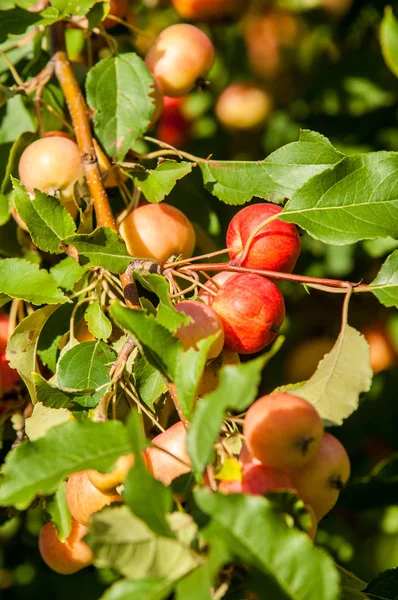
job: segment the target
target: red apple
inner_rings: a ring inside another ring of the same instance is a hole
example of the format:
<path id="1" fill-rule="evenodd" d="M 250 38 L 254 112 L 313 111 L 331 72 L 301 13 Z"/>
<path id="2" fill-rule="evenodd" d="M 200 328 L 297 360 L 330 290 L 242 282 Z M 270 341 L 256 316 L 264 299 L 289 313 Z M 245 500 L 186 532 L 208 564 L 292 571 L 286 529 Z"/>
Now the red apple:
<path id="1" fill-rule="evenodd" d="M 172 0 L 172 3 L 175 9 L 182 18 L 186 20 L 207 21 L 217 20 L 237 17 L 248 7 L 240 0 Z"/>
<path id="2" fill-rule="evenodd" d="M 281 392 L 264 396 L 254 402 L 245 416 L 243 432 L 246 444 L 250 453 L 264 464 L 268 466 L 283 469 L 289 469 L 303 467 L 314 461 L 321 443 L 324 431 L 323 423 L 316 409 L 307 401 L 292 394 Z"/>
<path id="3" fill-rule="evenodd" d="M 238 274 L 231 271 L 221 271 L 215 275 L 209 280 L 206 282 L 205 287 L 207 289 L 201 288 L 198 295 L 204 302 L 210 306 L 212 303 L 222 285 L 229 279 L 237 275 Z"/>
<path id="4" fill-rule="evenodd" d="M 129 0 L 110 0 L 110 7 L 108 15 L 110 15 L 120 18 L 118 19 L 123 19 L 127 14 L 129 6 Z M 117 26 L 118 22 L 112 19 L 107 16 L 102 23 L 105 29 L 110 29 Z"/>
<path id="5" fill-rule="evenodd" d="M 147 66 L 157 80 L 166 96 L 179 97 L 185 95 L 193 89 L 197 81 L 208 73 L 214 61 L 214 48 L 212 42 L 205 33 L 196 27 L 188 24 L 175 24 L 163 30 L 147 54 L 145 61 Z"/>
<path id="6" fill-rule="evenodd" d="M 8 336 L 9 318 L 8 314 L 0 313 L 0 398 L 4 392 L 12 390 L 16 382 L 20 381 L 21 378 L 17 370 L 10 367 L 6 355 L 6 348 L 8 341 Z"/>
<path id="7" fill-rule="evenodd" d="M 91 549 L 82 539 L 89 530 L 72 518 L 72 523 L 71 531 L 67 539 L 63 543 L 59 538 L 57 530 L 53 523 L 50 522 L 44 525 L 40 533 L 39 540 L 39 550 L 42 558 L 49 568 L 60 574 L 72 574 L 92 564 L 93 558 L 93 554 Z"/>
<path id="8" fill-rule="evenodd" d="M 281 212 L 282 208 L 273 204 L 265 203 L 260 203 L 243 208 L 234 216 L 229 225 L 226 238 L 227 247 L 231 249 L 229 253 L 234 264 L 250 268 L 284 272 L 292 272 L 301 250 L 301 241 L 295 225 L 281 221 L 277 219 L 262 227 L 262 223 Z M 241 258 L 247 244 L 255 232 L 257 232 L 254 237 L 245 256 Z"/>
<path id="9" fill-rule="evenodd" d="M 156 135 L 159 140 L 177 148 L 184 146 L 189 141 L 191 130 L 191 123 L 183 113 L 182 106 L 185 100 L 185 97 L 173 98 L 165 96 L 163 110 L 160 116 L 156 129 Z"/>
<path id="10" fill-rule="evenodd" d="M 295 486 L 291 475 L 286 471 L 255 462 L 244 464 L 243 470 L 242 491 L 245 493 L 255 495 L 263 495 L 273 491 L 279 491 L 283 490 L 288 491 L 295 491 Z"/>
<path id="11" fill-rule="evenodd" d="M 151 442 L 155 445 L 146 449 L 146 455 L 147 465 L 149 470 L 155 478 L 161 481 L 167 486 L 176 478 L 186 473 L 190 472 L 190 459 L 186 451 L 186 438 L 187 434 L 184 426 L 182 422 L 178 422 L 154 438 Z"/>
<path id="12" fill-rule="evenodd" d="M 274 340 L 283 322 L 285 315 L 285 307 L 283 297 L 276 285 L 266 278 L 257 275 L 247 274 L 239 274 L 230 278 L 223 284 L 212 302 L 211 307 L 220 317 L 224 327 L 225 339 L 224 347 L 229 350 L 240 353 L 247 354 L 258 352 Z"/>

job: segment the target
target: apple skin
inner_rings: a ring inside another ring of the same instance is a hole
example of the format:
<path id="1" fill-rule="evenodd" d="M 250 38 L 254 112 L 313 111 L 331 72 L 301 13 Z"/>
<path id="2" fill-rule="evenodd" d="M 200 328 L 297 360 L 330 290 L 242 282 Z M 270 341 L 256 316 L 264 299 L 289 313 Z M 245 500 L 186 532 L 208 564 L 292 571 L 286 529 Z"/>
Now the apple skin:
<path id="1" fill-rule="evenodd" d="M 171 256 L 180 256 L 184 258 L 190 258 L 193 253 L 196 241 L 196 236 L 193 226 L 184 214 L 178 209 L 163 202 L 159 204 L 145 204 L 132 211 L 120 224 L 119 231 L 127 246 L 129 253 L 133 256 L 140 258 L 149 258 L 163 263 Z"/>
<path id="2" fill-rule="evenodd" d="M 267 121 L 272 111 L 273 103 L 272 96 L 265 90 L 253 84 L 239 83 L 232 83 L 223 90 L 218 99 L 216 105 L 215 110 L 217 118 L 224 127 L 232 130 L 249 131 L 261 128 Z"/>
<path id="3" fill-rule="evenodd" d="M 108 14 L 123 19 L 127 15 L 129 7 L 129 0 L 110 0 L 110 8 Z M 111 29 L 117 26 L 119 24 L 113 20 L 108 17 L 106 17 L 102 23 L 105 29 Z"/>
<path id="4" fill-rule="evenodd" d="M 295 488 L 293 480 L 290 474 L 286 471 L 256 462 L 248 463 L 243 466 L 242 493 L 254 495 L 263 495 L 273 491 L 280 491 L 282 490 L 294 492 Z"/>
<path id="5" fill-rule="evenodd" d="M 174 147 L 179 148 L 183 146 L 189 141 L 191 131 L 191 123 L 183 113 L 182 106 L 186 97 L 174 98 L 164 96 L 163 110 L 160 116 L 156 129 L 156 138 Z"/>
<path id="6" fill-rule="evenodd" d="M 73 473 L 67 481 L 66 492 L 66 499 L 69 510 L 73 518 L 81 524 L 87 526 L 91 515 L 96 512 L 116 501 L 121 501 L 120 494 L 115 494 L 111 495 L 102 493 L 92 484 L 88 476 L 88 470 Z"/>
<path id="7" fill-rule="evenodd" d="M 57 530 L 54 524 L 50 522 L 44 525 L 40 533 L 39 540 L 39 551 L 43 560 L 49 568 L 58 573 L 66 575 L 74 573 L 92 564 L 93 560 L 93 555 L 92 551 L 89 547 L 82 539 L 89 530 L 72 518 L 71 532 L 67 539 L 63 542 L 59 539 Z"/>
<path id="8" fill-rule="evenodd" d="M 50 195 L 59 194 L 60 201 L 67 207 L 73 200 L 73 188 L 75 183 L 82 180 L 84 176 L 84 172 L 78 147 L 76 143 L 66 135 L 51 135 L 39 139 L 30 144 L 22 153 L 19 163 L 19 177 L 27 192 L 33 193 L 36 188 Z"/>
<path id="9" fill-rule="evenodd" d="M 184 20 L 203 21 L 209 21 L 226 19 L 240 16 L 247 7 L 241 0 L 172 0 L 172 4 L 177 12 Z"/>
<path id="10" fill-rule="evenodd" d="M 229 254 L 234 264 L 250 268 L 292 273 L 301 250 L 301 241 L 296 227 L 290 223 L 285 223 L 277 219 L 271 222 L 260 230 L 253 240 L 244 260 L 240 262 L 240 257 L 245 246 L 253 232 L 267 219 L 281 212 L 282 208 L 273 204 L 261 203 L 242 208 L 233 218 L 228 227 L 226 238 L 227 248 L 231 248 Z"/>
<path id="11" fill-rule="evenodd" d="M 386 329 L 383 323 L 376 323 L 369 326 L 362 331 L 369 345 L 370 351 L 370 361 L 372 370 L 376 374 L 390 368 L 396 364 L 397 360 L 396 354 Z"/>
<path id="12" fill-rule="evenodd" d="M 153 447 L 146 448 L 146 458 L 148 469 L 156 479 L 161 480 L 167 487 L 176 478 L 186 473 L 190 473 L 190 468 L 160 449 Z M 166 450 L 170 453 L 182 460 L 185 464 L 190 464 L 190 459 L 186 450 L 186 440 L 187 434 L 184 426 L 182 422 L 178 422 L 154 438 L 151 442 L 158 447 Z"/>
<path id="13" fill-rule="evenodd" d="M 145 58 L 145 63 L 160 85 L 165 96 L 176 97 L 184 96 L 193 89 L 198 79 L 202 78 L 209 72 L 214 60 L 214 47 L 207 35 L 195 26 L 187 24 L 177 24 L 164 29 L 158 37 Z"/>
<path id="14" fill-rule="evenodd" d="M 309 504 L 313 509 L 318 521 L 322 519 L 335 505 L 338 499 L 340 492 L 346 484 L 349 478 L 351 469 L 348 455 L 345 449 L 338 439 L 326 432 L 323 436 L 315 457 L 306 465 L 301 468 L 292 469 L 291 473 L 298 494 L 305 504 Z"/>
<path id="15" fill-rule="evenodd" d="M 218 484 L 217 491 L 225 495 L 232 494 L 241 494 L 243 493 L 242 488 L 242 482 L 239 480 L 233 480 L 231 481 L 222 481 Z"/>
<path id="16" fill-rule="evenodd" d="M 221 271 L 215 275 L 209 280 L 206 283 L 204 287 L 208 289 L 201 288 L 198 295 L 206 304 L 211 305 L 216 295 L 221 287 L 226 281 L 232 277 L 236 276 L 238 274 L 231 271 Z"/>
<path id="17" fill-rule="evenodd" d="M 239 274 L 228 279 L 222 286 L 213 300 L 211 306 L 220 317 L 224 328 L 225 339 L 224 348 L 242 354 L 251 354 L 261 350 L 275 339 L 278 330 L 282 324 L 285 316 L 285 307 L 283 297 L 278 288 L 269 280 L 261 276 L 249 274 Z"/>
<path id="18" fill-rule="evenodd" d="M 112 496 L 116 494 L 116 487 L 123 483 L 130 469 L 134 463 L 134 454 L 128 454 L 130 455 L 120 456 L 116 461 L 114 469 L 108 473 L 102 473 L 96 470 L 87 470 L 87 476 L 90 481 L 98 490 L 104 494 Z"/>
<path id="19" fill-rule="evenodd" d="M 218 336 L 209 349 L 207 357 L 209 359 L 217 357 L 222 351 L 224 344 L 224 335 L 223 326 L 219 317 L 214 310 L 203 302 L 192 300 L 186 300 L 174 305 L 175 310 L 183 313 L 192 319 L 192 322 L 186 325 L 182 325 L 176 330 L 175 335 L 180 341 L 185 351 L 191 348 L 197 349 L 197 342 L 218 332 Z"/>
<path id="20" fill-rule="evenodd" d="M 314 461 L 321 443 L 324 431 L 323 423 L 317 411 L 309 402 L 290 393 L 277 393 L 264 396 L 254 402 L 247 412 L 244 421 L 243 432 L 248 449 L 251 454 L 265 465 L 282 469 L 290 469 L 302 467 Z"/>
<path id="21" fill-rule="evenodd" d="M 4 392 L 12 390 L 14 386 L 21 378 L 17 370 L 10 367 L 9 363 L 6 357 L 6 350 L 8 339 L 9 316 L 5 313 L 0 313 L 0 398 Z"/>

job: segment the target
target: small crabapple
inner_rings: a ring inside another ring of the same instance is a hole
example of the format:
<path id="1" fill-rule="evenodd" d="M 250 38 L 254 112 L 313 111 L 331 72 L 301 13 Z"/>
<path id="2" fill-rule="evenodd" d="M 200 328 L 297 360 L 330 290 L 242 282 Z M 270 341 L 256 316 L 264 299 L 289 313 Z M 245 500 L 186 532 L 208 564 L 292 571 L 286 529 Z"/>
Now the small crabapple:
<path id="1" fill-rule="evenodd" d="M 163 30 L 149 51 L 145 59 L 145 63 L 160 85 L 165 95 L 175 97 L 183 96 L 192 90 L 198 80 L 204 77 L 210 69 L 214 60 L 214 48 L 212 42 L 205 33 L 193 25 L 185 24 L 174 24 Z"/>
<path id="2" fill-rule="evenodd" d="M 220 318 L 214 310 L 203 302 L 192 300 L 186 300 L 174 305 L 175 310 L 184 314 L 191 318 L 191 322 L 185 325 L 181 325 L 175 332 L 176 337 L 180 340 L 184 350 L 191 348 L 197 349 L 197 342 L 214 334 L 218 334 L 218 336 L 214 341 L 208 351 L 207 359 L 211 359 L 217 357 L 222 351 L 224 343 L 224 331 Z"/>
<path id="3" fill-rule="evenodd" d="M 92 564 L 93 560 L 93 554 L 91 549 L 82 539 L 88 531 L 87 527 L 82 525 L 72 518 L 71 532 L 64 542 L 59 539 L 58 533 L 54 524 L 50 522 L 44 525 L 39 536 L 39 548 L 40 554 L 44 562 L 54 571 L 60 574 L 72 574 Z"/>
<path id="4" fill-rule="evenodd" d="M 249 452 L 256 458 L 266 465 L 282 469 L 287 469 L 303 467 L 315 459 L 321 442 L 324 431 L 323 423 L 317 411 L 309 402 L 293 394 L 280 392 L 264 396 L 254 402 L 245 416 L 243 432 Z"/>
<path id="5" fill-rule="evenodd" d="M 224 327 L 225 341 L 225 348 L 232 351 L 245 354 L 255 353 L 261 350 L 275 339 L 285 317 L 285 307 L 283 297 L 276 285 L 266 278 L 252 274 L 238 274 L 228 279 L 221 287 L 212 301 L 211 306 L 220 317 Z"/>
<path id="6" fill-rule="evenodd" d="M 233 18 L 238 16 L 248 7 L 240 0 L 172 0 L 172 5 L 180 16 L 181 17 L 186 20 L 205 21 L 209 21 Z"/>
<path id="7" fill-rule="evenodd" d="M 66 490 L 66 499 L 69 510 L 73 518 L 83 525 L 87 526 L 91 515 L 114 502 L 120 500 L 120 495 L 115 493 L 111 495 L 103 493 L 92 484 L 88 476 L 88 470 L 73 473 L 67 481 Z"/>
<path id="8" fill-rule="evenodd" d="M 73 200 L 73 192 L 74 184 L 83 179 L 84 173 L 79 150 L 77 145 L 69 136 L 61 135 L 52 135 L 40 138 L 29 145 L 22 154 L 19 163 L 19 174 L 21 182 L 25 187 L 27 192 L 33 193 L 35 189 L 51 195 L 58 195 L 62 203 L 68 208 Z"/>
<path id="9" fill-rule="evenodd" d="M 191 128 L 191 122 L 184 113 L 182 109 L 186 97 L 172 98 L 165 95 L 163 108 L 156 127 L 156 135 L 157 139 L 174 147 L 179 148 L 185 145 L 190 138 Z"/>
<path id="10" fill-rule="evenodd" d="M 163 482 L 166 486 L 171 484 L 174 479 L 186 473 L 190 472 L 190 459 L 186 450 L 186 440 L 187 434 L 184 426 L 182 422 L 178 422 L 154 438 L 151 442 L 155 445 L 146 449 L 146 460 L 148 468 L 155 478 Z"/>
<path id="11" fill-rule="evenodd" d="M 248 131 L 259 128 L 265 124 L 269 117 L 272 110 L 273 100 L 270 94 L 265 90 L 256 85 L 244 83 L 233 83 L 224 89 L 217 101 L 215 109 L 216 115 L 219 121 L 225 128 L 233 130 Z"/>
<path id="12" fill-rule="evenodd" d="M 226 237 L 226 241 L 232 263 L 249 268 L 285 272 L 291 272 L 294 268 L 301 250 L 301 240 L 295 225 L 276 219 L 261 227 L 266 220 L 282 212 L 282 208 L 271 203 L 261 203 L 251 205 L 242 209 L 234 216 L 229 224 Z M 246 246 L 250 241 L 250 244 L 246 252 Z M 246 253 L 243 257 L 242 253 Z"/>
<path id="13" fill-rule="evenodd" d="M 130 255 L 140 258 L 150 258 L 160 262 L 164 262 L 173 255 L 188 258 L 192 257 L 196 239 L 194 228 L 185 215 L 178 209 L 163 202 L 159 204 L 145 204 L 132 211 L 120 224 L 119 231 L 127 246 Z"/>
<path id="14" fill-rule="evenodd" d="M 235 352 L 224 349 L 218 357 L 211 361 L 209 361 L 205 368 L 200 381 L 197 391 L 197 396 L 204 396 L 212 392 L 217 388 L 219 381 L 219 375 L 220 371 L 224 366 L 231 365 L 236 365 L 240 364 L 239 355 Z"/>
<path id="15" fill-rule="evenodd" d="M 101 24 L 107 29 L 110 29 L 117 26 L 118 22 L 115 20 L 110 18 L 109 16 L 113 16 L 122 19 L 126 16 L 129 8 L 129 0 L 110 0 L 110 6 L 109 10 L 108 15 Z"/>
<path id="16" fill-rule="evenodd" d="M 16 382 L 20 381 L 21 378 L 17 370 L 10 367 L 9 363 L 6 357 L 6 349 L 8 341 L 9 316 L 5 313 L 0 313 L 0 397 L 5 392 L 12 390 Z"/>
<path id="17" fill-rule="evenodd" d="M 246 463 L 243 467 L 242 492 L 254 495 L 262 495 L 274 491 L 296 491 L 292 477 L 287 471 L 256 462 Z"/>
<path id="18" fill-rule="evenodd" d="M 350 461 L 345 449 L 339 440 L 329 433 L 325 433 L 315 455 L 311 461 L 300 468 L 292 469 L 291 473 L 298 494 L 305 504 L 309 504 L 313 509 L 319 522 L 333 507 L 337 501 L 340 493 L 348 481 L 350 474 Z"/>

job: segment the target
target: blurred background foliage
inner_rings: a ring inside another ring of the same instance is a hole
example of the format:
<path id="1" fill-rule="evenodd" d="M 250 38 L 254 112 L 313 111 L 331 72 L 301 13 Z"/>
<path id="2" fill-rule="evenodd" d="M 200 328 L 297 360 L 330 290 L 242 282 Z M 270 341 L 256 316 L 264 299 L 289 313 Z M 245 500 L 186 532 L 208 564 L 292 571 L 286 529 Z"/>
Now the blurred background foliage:
<path id="1" fill-rule="evenodd" d="M 324 133 L 343 154 L 383 150 L 398 151 L 398 82 L 384 62 L 379 39 L 380 26 L 387 3 L 380 0 L 253 0 L 244 16 L 235 23 L 201 24 L 215 42 L 217 57 L 206 88 L 193 92 L 179 105 L 178 128 L 161 121 L 151 134 L 170 141 L 172 133 L 175 144 L 198 156 L 238 160 L 261 160 L 284 144 L 297 140 L 301 127 Z M 372 388 L 357 411 L 335 432 L 350 453 L 353 465 L 352 481 L 333 513 L 322 521 L 316 541 L 327 548 L 340 564 L 367 581 L 384 569 L 398 566 L 398 488 L 392 476 L 387 483 L 367 481 L 372 470 L 383 473 L 383 464 L 398 451 L 398 371 L 395 364 L 398 351 L 398 322 L 396 311 L 387 310 L 366 295 L 358 295 L 351 300 L 350 323 L 365 333 L 371 344 L 375 375 Z M 37 550 L 37 536 L 41 526 L 41 510 L 33 508 L 23 514 L 2 513 L 0 524 L 0 596 L 6 600 L 41 599 L 63 600 L 74 596 L 96 600 L 113 579 L 112 573 L 91 568 L 61 580 L 42 563 Z M 308 378 L 339 332 L 342 297 L 313 290 L 310 295 L 302 286 L 284 283 L 283 288 L 287 304 L 287 318 L 282 331 L 287 337 L 282 350 L 265 371 L 262 391 L 269 391 L 280 385 Z M 303 251 L 295 271 L 310 275 L 370 282 L 387 256 L 398 244 L 394 239 L 372 240 L 352 246 L 332 247 L 303 235 Z M 178 183 L 167 201 L 179 207 L 201 228 L 200 251 L 223 247 L 224 231 L 235 209 L 221 203 L 205 191 L 196 171 Z M 271 95 L 273 108 L 264 127 L 246 132 L 227 130 L 217 121 L 215 110 L 217 98 L 230 82 L 256 83 Z M 159 32 L 180 19 L 167 0 L 131 0 L 129 28 L 119 25 L 111 30 L 121 52 L 134 50 L 143 55 Z M 48 60 L 46 32 L 38 31 L 28 44 L 20 45 L 14 36 L 0 45 L 0 84 L 12 85 L 10 61 L 22 78 L 36 75 Z M 12 142 L 24 131 L 35 131 L 37 125 L 31 101 L 19 95 L 0 108 L 0 178 L 4 173 Z M 88 40 L 82 29 L 67 29 L 68 51 L 82 85 L 91 63 L 110 54 L 113 46 L 106 37 L 95 35 Z M 16 229 L 15 224 L 0 213 L 0 255 L 21 254 L 37 260 Z M 43 116 L 46 130 L 62 129 L 62 123 L 53 114 L 64 112 L 64 98 L 53 80 L 44 93 Z M 7 422 L 3 453 L 9 450 L 15 435 L 13 423 Z M 114 204 L 118 203 L 118 190 L 112 190 Z M 391 7 L 398 16 L 398 2 Z M 150 148 L 143 142 L 140 152 Z M 398 467 L 389 473 L 397 477 Z"/>

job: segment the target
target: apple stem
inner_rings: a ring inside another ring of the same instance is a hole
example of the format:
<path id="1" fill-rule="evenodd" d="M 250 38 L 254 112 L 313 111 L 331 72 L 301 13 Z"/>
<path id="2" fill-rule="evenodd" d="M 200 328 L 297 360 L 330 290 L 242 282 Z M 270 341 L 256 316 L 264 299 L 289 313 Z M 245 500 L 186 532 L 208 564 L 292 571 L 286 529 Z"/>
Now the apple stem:
<path id="1" fill-rule="evenodd" d="M 184 259 L 177 261 L 164 264 L 164 269 L 168 268 L 172 268 L 179 267 L 183 265 L 189 264 L 193 261 L 197 261 L 208 258 L 211 258 L 219 255 L 228 253 L 233 248 L 224 248 L 224 249 L 201 255 L 196 256 L 188 259 Z M 231 262 L 226 262 L 225 265 L 227 266 Z"/>
<path id="2" fill-rule="evenodd" d="M 252 233 L 248 239 L 243 249 L 242 254 L 238 258 L 231 262 L 231 265 L 238 265 L 243 263 L 257 234 L 267 225 L 272 222 L 278 219 L 279 213 L 271 216 L 264 220 Z"/>
<path id="3" fill-rule="evenodd" d="M 230 263 L 218 263 L 208 264 L 203 263 L 199 264 L 189 264 L 189 271 L 229 271 L 239 273 L 244 273 L 257 274 L 268 278 L 294 282 L 312 287 L 322 289 L 329 292 L 342 293 L 346 294 L 348 290 L 352 288 L 352 292 L 370 292 L 370 286 L 364 284 L 326 278 L 320 278 L 296 274 L 248 268 L 244 267 L 236 266 Z M 161 267 L 163 271 L 168 268 L 168 264 L 166 263 Z"/>

